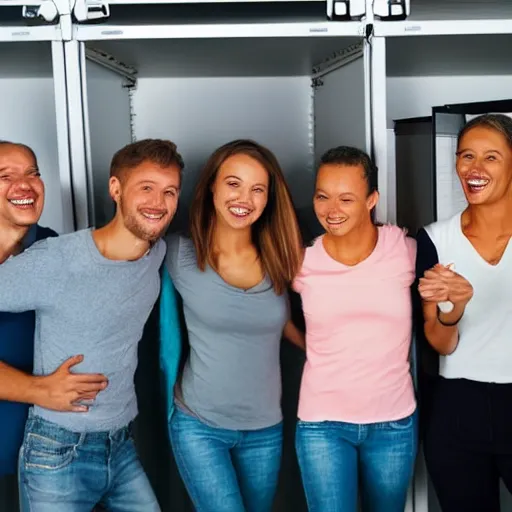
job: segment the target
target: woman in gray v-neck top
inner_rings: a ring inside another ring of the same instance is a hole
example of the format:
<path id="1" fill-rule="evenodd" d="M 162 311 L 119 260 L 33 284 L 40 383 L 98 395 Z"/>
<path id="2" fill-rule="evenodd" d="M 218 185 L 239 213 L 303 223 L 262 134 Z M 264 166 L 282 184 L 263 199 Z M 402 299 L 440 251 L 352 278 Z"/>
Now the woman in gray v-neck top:
<path id="1" fill-rule="evenodd" d="M 280 340 L 288 318 L 287 287 L 300 266 L 301 240 L 291 198 L 278 162 L 270 151 L 251 141 L 240 140 L 222 146 L 210 157 L 198 182 L 191 211 L 192 240 L 176 235 L 168 237 L 167 268 L 182 299 L 190 349 L 190 353 L 175 392 L 175 409 L 170 426 L 171 442 L 179 470 L 196 510 L 216 512 L 270 511 L 276 489 L 280 464 L 282 439 L 281 412 Z"/>

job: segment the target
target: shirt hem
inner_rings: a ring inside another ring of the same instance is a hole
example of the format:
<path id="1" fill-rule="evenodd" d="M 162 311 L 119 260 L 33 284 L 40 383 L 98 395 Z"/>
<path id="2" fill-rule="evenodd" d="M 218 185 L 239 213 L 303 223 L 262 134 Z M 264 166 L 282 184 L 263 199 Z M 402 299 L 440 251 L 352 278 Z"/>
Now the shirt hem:
<path id="1" fill-rule="evenodd" d="M 137 407 L 131 406 L 120 415 L 114 418 L 100 421 L 93 418 L 84 421 L 83 413 L 73 413 L 80 419 L 73 421 L 59 416 L 59 413 L 34 406 L 33 412 L 34 416 L 39 417 L 45 420 L 53 423 L 63 428 L 77 433 L 102 432 L 118 430 L 127 426 L 135 419 L 138 413 Z"/>
<path id="2" fill-rule="evenodd" d="M 508 377 L 503 377 L 503 379 L 494 377 L 490 377 L 482 375 L 478 375 L 460 374 L 457 372 L 442 372 L 440 371 L 439 375 L 444 378 L 448 380 L 462 379 L 469 380 L 477 382 L 485 383 L 508 384 L 512 384 L 512 375 Z"/>
<path id="3" fill-rule="evenodd" d="M 183 403 L 183 400 L 178 399 L 175 397 L 174 403 L 175 407 L 183 413 L 192 417 L 210 427 L 226 430 L 239 431 L 250 431 L 266 429 L 277 425 L 283 421 L 282 413 L 274 420 L 263 422 L 257 422 L 249 424 L 235 423 L 224 423 L 210 420 L 204 416 L 199 414 Z"/>
<path id="4" fill-rule="evenodd" d="M 417 410 L 417 404 L 415 400 L 413 405 L 408 407 L 407 411 L 384 417 L 360 418 L 346 416 L 342 414 L 340 415 L 321 415 L 317 414 L 307 415 L 309 414 L 303 415 L 299 414 L 298 417 L 299 421 L 311 423 L 317 423 L 329 421 L 358 424 L 371 424 L 389 422 L 398 421 L 411 415 Z"/>

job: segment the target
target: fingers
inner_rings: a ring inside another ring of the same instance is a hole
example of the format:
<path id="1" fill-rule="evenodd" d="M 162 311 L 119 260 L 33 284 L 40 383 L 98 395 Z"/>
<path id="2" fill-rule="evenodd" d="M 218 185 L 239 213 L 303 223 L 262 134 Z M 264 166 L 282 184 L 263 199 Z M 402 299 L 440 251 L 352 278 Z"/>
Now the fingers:
<path id="1" fill-rule="evenodd" d="M 70 408 L 67 410 L 70 412 L 88 412 L 88 407 L 83 405 L 70 405 Z"/>
<path id="2" fill-rule="evenodd" d="M 442 282 L 434 282 L 430 281 L 420 280 L 419 284 L 418 289 L 420 293 L 425 292 L 435 292 L 448 294 L 449 288 Z"/>
<path id="3" fill-rule="evenodd" d="M 59 371 L 65 371 L 69 372 L 72 367 L 82 362 L 84 358 L 83 355 L 76 355 L 69 358 L 61 364 L 61 366 L 56 370 Z"/>
<path id="4" fill-rule="evenodd" d="M 98 394 L 99 393 L 96 392 L 92 393 L 88 393 L 80 394 L 78 397 L 77 401 L 82 402 L 86 402 L 88 401 L 93 402 L 96 398 Z M 88 404 L 91 405 L 93 404 Z"/>
<path id="5" fill-rule="evenodd" d="M 101 374 L 73 374 L 70 378 L 75 384 L 82 383 L 94 384 L 99 385 L 104 385 L 105 388 L 108 383 L 108 378 Z"/>
<path id="6" fill-rule="evenodd" d="M 94 393 L 96 394 L 106 388 L 106 383 L 76 383 L 68 389 L 73 390 L 82 395 L 89 393 Z"/>
<path id="7" fill-rule="evenodd" d="M 421 299 L 427 302 L 433 302 L 435 303 L 444 302 L 448 300 L 447 294 L 445 293 L 440 293 L 425 291 L 427 292 L 420 292 Z"/>

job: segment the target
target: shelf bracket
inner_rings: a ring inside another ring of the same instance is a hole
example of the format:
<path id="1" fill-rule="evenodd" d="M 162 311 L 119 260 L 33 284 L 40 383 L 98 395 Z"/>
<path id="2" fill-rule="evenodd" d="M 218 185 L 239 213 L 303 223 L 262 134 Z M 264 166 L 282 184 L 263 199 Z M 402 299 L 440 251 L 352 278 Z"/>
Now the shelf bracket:
<path id="1" fill-rule="evenodd" d="M 67 0 L 43 0 L 40 4 L 34 5 L 27 4 L 22 6 L 22 17 L 30 22 L 55 23 L 59 21 L 59 17 L 69 12 L 69 5 Z"/>
<path id="2" fill-rule="evenodd" d="M 110 17 L 110 11 L 109 4 L 103 0 L 75 0 L 73 8 L 73 16 L 76 21 L 80 23 L 99 20 Z"/>
<path id="3" fill-rule="evenodd" d="M 410 14 L 410 0 L 373 0 L 373 10 L 374 16 L 379 18 L 382 20 L 405 20 Z"/>
<path id="4" fill-rule="evenodd" d="M 366 0 L 327 0 L 327 18 L 332 21 L 353 20 L 360 20 L 366 15 Z"/>

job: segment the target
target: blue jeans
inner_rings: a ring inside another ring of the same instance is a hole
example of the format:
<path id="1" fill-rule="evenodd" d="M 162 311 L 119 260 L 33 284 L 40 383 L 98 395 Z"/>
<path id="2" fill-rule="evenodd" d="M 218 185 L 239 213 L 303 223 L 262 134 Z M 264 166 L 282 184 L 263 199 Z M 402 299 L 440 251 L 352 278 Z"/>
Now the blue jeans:
<path id="1" fill-rule="evenodd" d="M 271 512 L 277 485 L 282 451 L 282 424 L 254 431 L 239 431 L 211 427 L 176 408 L 170 422 L 170 434 L 173 451 L 179 471 L 197 512 Z"/>
<path id="2" fill-rule="evenodd" d="M 366 512 L 404 512 L 408 489 L 413 474 L 417 449 L 417 412 L 410 416 L 398 421 L 368 424 L 355 424 L 329 421 L 321 422 L 298 422 L 296 434 L 296 446 L 309 512 L 355 512 L 357 508 L 359 487 L 361 491 L 361 500 L 362 510 Z"/>
<path id="3" fill-rule="evenodd" d="M 31 415 L 28 420 L 19 459 L 20 497 L 22 512 L 90 512 L 98 502 L 111 512 L 159 512 L 160 508 L 147 478 L 137 456 L 129 427 L 110 432 L 86 433 L 78 433 L 72 432 L 36 416 Z"/>

